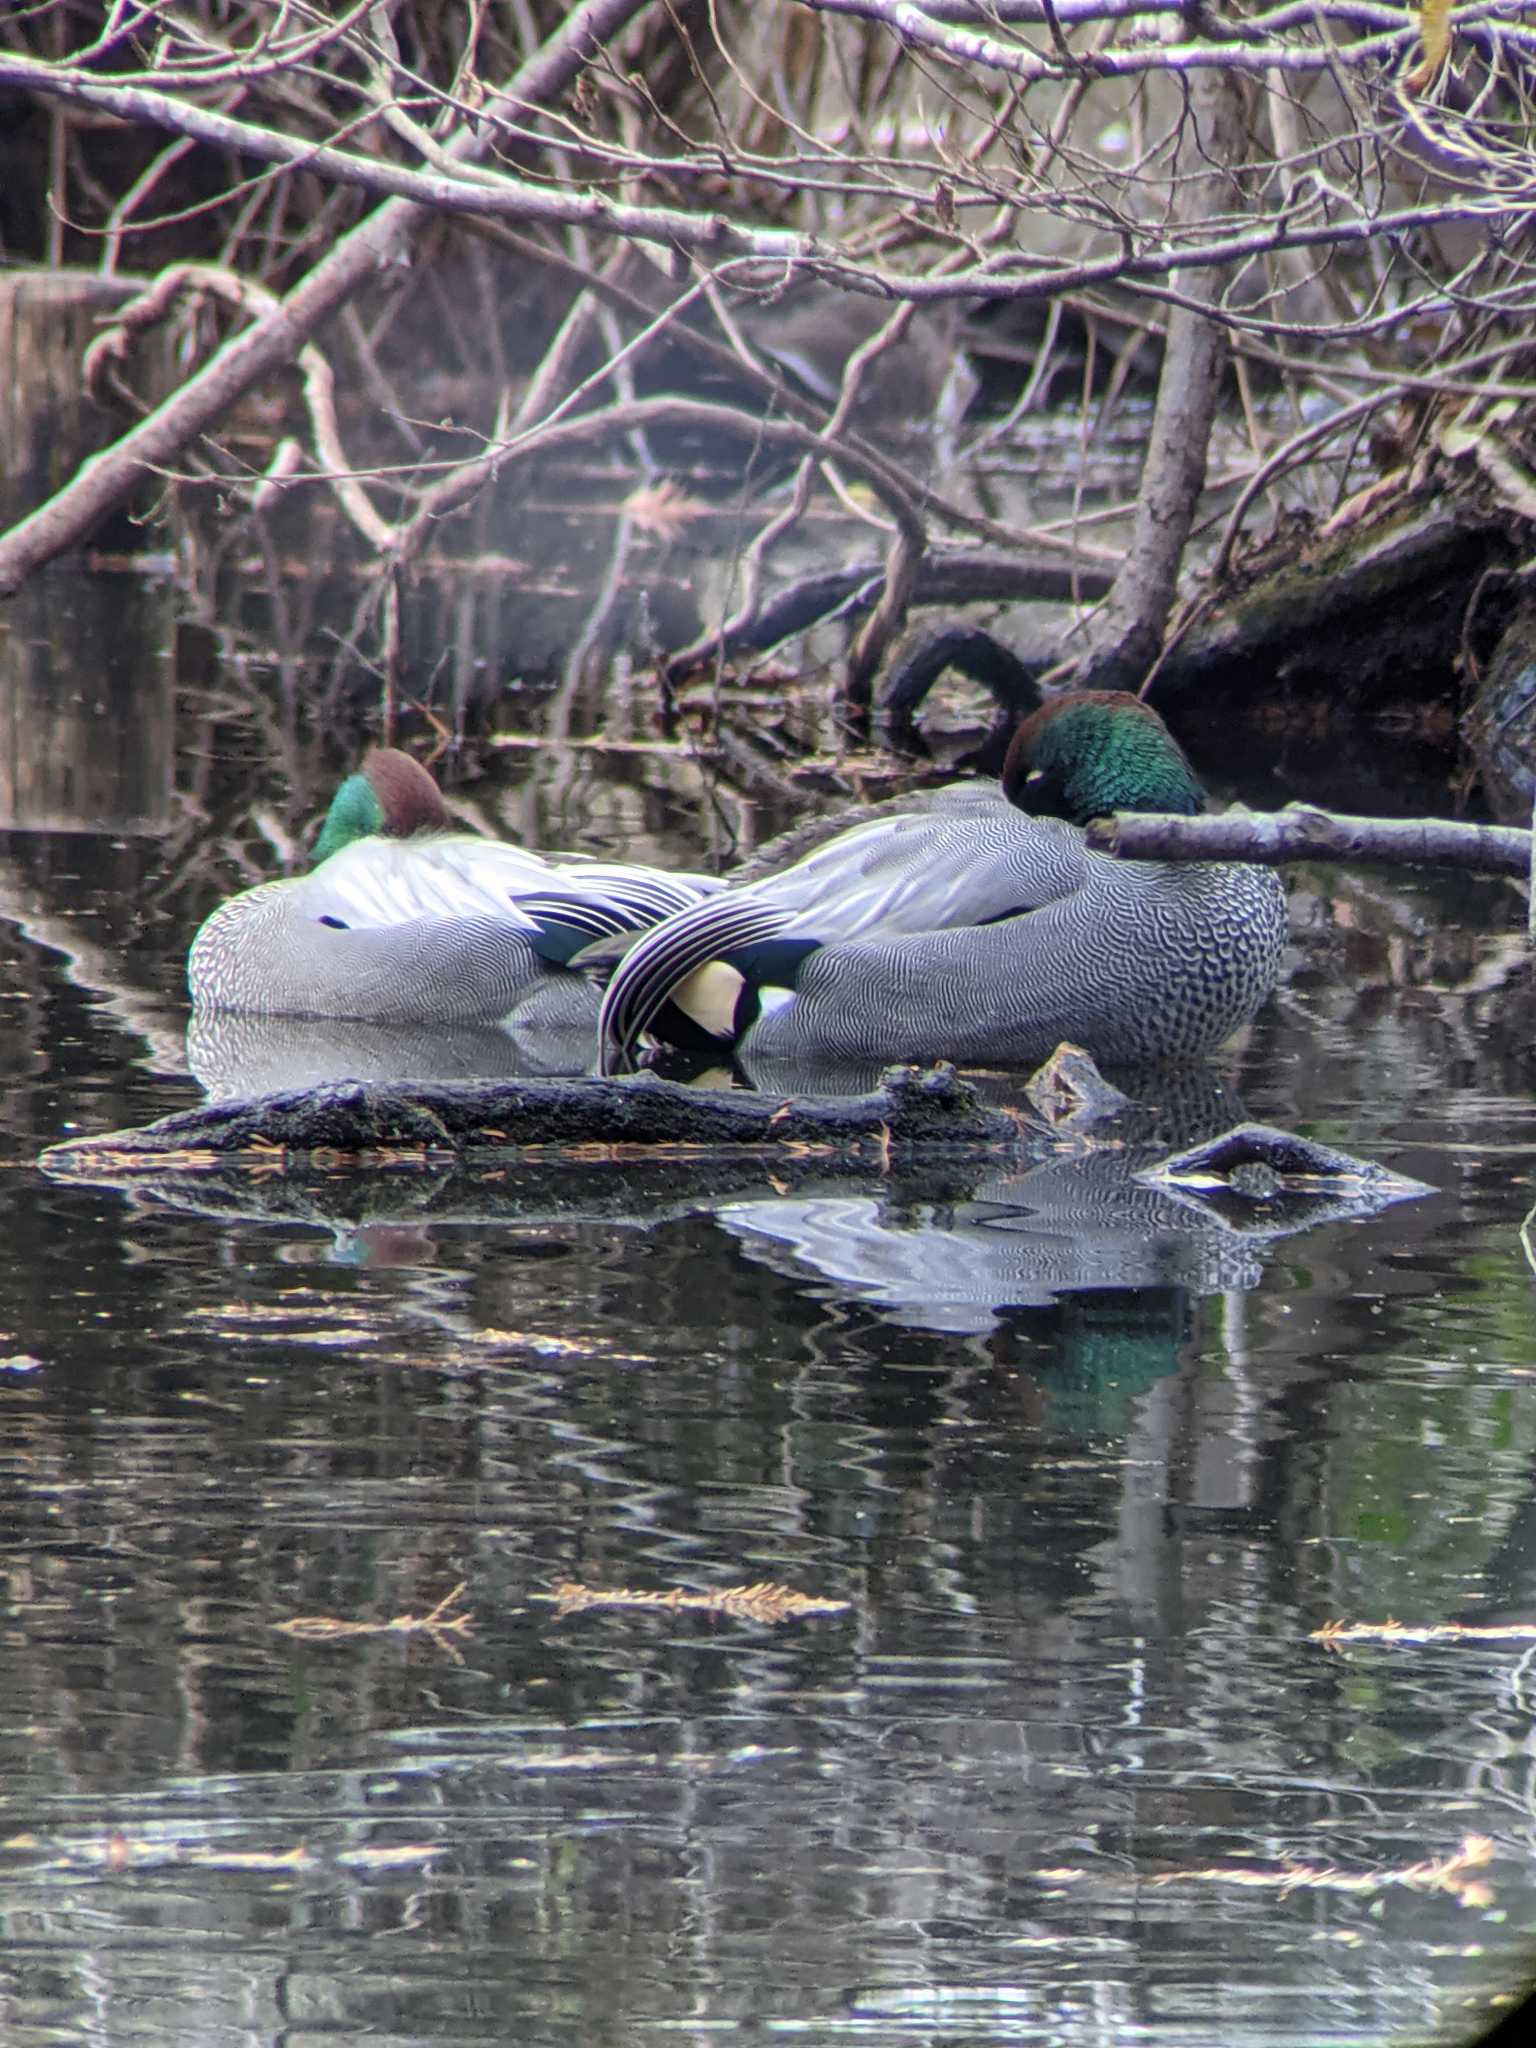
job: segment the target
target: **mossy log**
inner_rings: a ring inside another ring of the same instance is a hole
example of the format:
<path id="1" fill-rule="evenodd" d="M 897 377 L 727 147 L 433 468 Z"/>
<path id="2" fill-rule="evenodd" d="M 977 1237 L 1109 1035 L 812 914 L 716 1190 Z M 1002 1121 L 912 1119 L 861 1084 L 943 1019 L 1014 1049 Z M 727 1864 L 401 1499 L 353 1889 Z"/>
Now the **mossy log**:
<path id="1" fill-rule="evenodd" d="M 1467 737 L 1478 759 L 1490 804 L 1499 815 L 1528 821 L 1536 800 L 1536 601 L 1523 595 L 1510 617 L 1474 695 L 1466 720 Z"/>
<path id="2" fill-rule="evenodd" d="M 1403 695 L 1405 679 L 1431 670 L 1444 677 L 1458 654 L 1467 604 L 1479 576 L 1510 546 L 1509 520 L 1489 517 L 1447 489 L 1431 487 L 1390 497 L 1352 518 L 1339 518 L 1318 532 L 1298 524 L 1284 527 L 1232 577 L 1212 590 L 1191 628 L 1170 651 L 1159 671 L 1155 698 L 1161 707 L 1214 688 L 1239 695 L 1264 679 L 1282 676 L 1291 691 L 1336 694 L 1344 677 L 1355 701 Z"/>
<path id="3" fill-rule="evenodd" d="M 291 1155 L 379 1165 L 490 1151 L 541 1156 L 623 1155 L 643 1147 L 651 1155 L 721 1153 L 752 1147 L 805 1156 L 863 1152 L 878 1161 L 928 1148 L 1016 1147 L 1022 1134 L 1014 1116 L 982 1107 L 972 1086 L 943 1063 L 931 1069 L 891 1068 L 877 1092 L 851 1098 L 779 1097 L 700 1090 L 645 1074 L 609 1080 L 502 1080 L 484 1083 L 339 1083 L 194 1108 L 137 1129 L 69 1140 L 42 1155 L 49 1171 L 89 1177 L 103 1169 L 157 1171 L 173 1162 L 184 1169 L 200 1154 L 211 1163 L 244 1154 L 266 1162 Z"/>

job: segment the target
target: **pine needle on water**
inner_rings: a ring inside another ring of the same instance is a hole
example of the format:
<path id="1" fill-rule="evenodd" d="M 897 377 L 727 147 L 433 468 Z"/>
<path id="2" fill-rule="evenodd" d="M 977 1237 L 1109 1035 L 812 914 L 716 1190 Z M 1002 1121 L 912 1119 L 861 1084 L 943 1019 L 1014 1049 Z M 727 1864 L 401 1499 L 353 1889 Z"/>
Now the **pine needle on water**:
<path id="1" fill-rule="evenodd" d="M 1423 1625 L 1402 1624 L 1390 1618 L 1383 1623 L 1346 1623 L 1332 1620 L 1313 1632 L 1309 1638 L 1331 1648 L 1353 1641 L 1424 1643 L 1439 1641 L 1495 1642 L 1536 1642 L 1536 1624 L 1485 1625 L 1450 1623 Z"/>
<path id="2" fill-rule="evenodd" d="M 1486 1882 L 1468 1876 L 1493 1860 L 1493 1840 L 1483 1836 L 1466 1836 L 1457 1851 L 1438 1859 L 1428 1859 L 1406 1865 L 1346 1869 L 1332 1863 L 1314 1864 L 1287 1861 L 1267 1867 L 1238 1863 L 1160 1872 L 1149 1879 L 1156 1886 L 1186 1883 L 1218 1884 L 1288 1893 L 1299 1889 L 1368 1894 L 1394 1887 L 1447 1892 L 1466 1908 L 1485 1908 L 1493 1903 L 1494 1891 Z M 1035 1879 L 1057 1884 L 1075 1882 L 1091 1875 L 1087 1870 L 1067 1868 L 1035 1871 Z"/>
<path id="3" fill-rule="evenodd" d="M 764 1581 L 749 1585 L 698 1592 L 676 1588 L 662 1592 L 620 1588 L 593 1588 L 574 1582 L 559 1583 L 547 1597 L 556 1604 L 557 1618 L 599 1607 L 620 1607 L 699 1612 L 771 1624 L 810 1615 L 847 1611 L 850 1602 L 806 1596 L 778 1583 Z"/>

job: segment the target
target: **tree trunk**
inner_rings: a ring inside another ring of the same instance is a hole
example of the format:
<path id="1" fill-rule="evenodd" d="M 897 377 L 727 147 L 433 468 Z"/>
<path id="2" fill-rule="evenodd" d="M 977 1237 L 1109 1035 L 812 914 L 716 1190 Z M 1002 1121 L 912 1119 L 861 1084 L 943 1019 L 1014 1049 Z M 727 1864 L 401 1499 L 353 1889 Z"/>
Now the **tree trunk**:
<path id="1" fill-rule="evenodd" d="M 1080 687 L 1138 689 L 1161 650 L 1184 550 L 1205 478 L 1208 444 L 1228 352 L 1225 328 L 1198 312 L 1179 305 L 1170 312 L 1163 365 L 1128 557 L 1092 630 L 1093 647 L 1075 679 Z M 1173 215 L 1181 227 L 1231 212 L 1244 139 L 1241 87 L 1236 77 L 1213 68 L 1192 71 L 1178 156 Z M 1182 297 L 1208 306 L 1219 302 L 1223 278 L 1216 268 L 1175 273 Z"/>

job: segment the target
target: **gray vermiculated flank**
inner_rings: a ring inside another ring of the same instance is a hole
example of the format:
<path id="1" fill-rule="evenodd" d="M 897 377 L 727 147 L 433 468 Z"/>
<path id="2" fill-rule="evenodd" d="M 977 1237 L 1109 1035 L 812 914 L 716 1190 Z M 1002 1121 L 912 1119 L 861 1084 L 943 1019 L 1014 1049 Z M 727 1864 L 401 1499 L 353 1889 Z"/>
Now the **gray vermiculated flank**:
<path id="1" fill-rule="evenodd" d="M 296 919 L 282 882 L 237 897 L 214 913 L 198 935 L 188 966 L 189 987 L 195 1006 L 264 1015 L 347 1017 L 361 1021 L 400 1022 L 435 1019 L 445 1023 L 491 1021 L 507 1013 L 528 983 L 547 971 L 534 953 L 526 932 L 495 918 L 419 918 L 392 926 L 337 930 L 316 922 Z"/>
<path id="2" fill-rule="evenodd" d="M 981 931 L 954 930 L 828 946 L 806 963 L 794 1003 L 763 1017 L 746 1036 L 746 1050 L 769 1058 L 814 1048 L 833 1056 L 1037 1062 L 1069 1038 L 1104 1063 L 1122 1064 L 1211 1051 L 1256 1014 L 1278 978 L 1286 925 L 1283 889 L 1272 870 L 1240 866 L 1123 863 L 1085 852 L 1093 868 L 1082 892 Z"/>
<path id="3" fill-rule="evenodd" d="M 1071 1038 L 1104 1062 L 1126 1063 L 1209 1051 L 1253 1016 L 1276 983 L 1287 925 L 1283 889 L 1273 871 L 1241 864 L 1126 863 L 1088 850 L 1080 829 L 1055 819 L 1029 817 L 1012 806 L 993 782 L 946 790 L 917 817 L 882 821 L 833 843 L 796 866 L 669 920 L 639 942 L 622 964 L 605 1001 L 604 1025 L 625 1042 L 655 1014 L 661 984 L 718 955 L 714 939 L 742 916 L 743 900 L 791 914 L 779 929 L 822 944 L 802 967 L 793 1000 L 766 1013 L 743 1035 L 745 1056 L 1035 1061 Z"/>

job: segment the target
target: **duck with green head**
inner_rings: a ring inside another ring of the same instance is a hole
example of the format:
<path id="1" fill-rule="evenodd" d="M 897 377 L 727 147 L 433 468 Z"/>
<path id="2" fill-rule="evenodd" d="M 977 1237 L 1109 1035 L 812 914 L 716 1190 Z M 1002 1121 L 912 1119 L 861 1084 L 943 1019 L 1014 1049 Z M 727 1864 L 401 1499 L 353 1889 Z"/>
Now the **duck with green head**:
<path id="1" fill-rule="evenodd" d="M 1088 849 L 1082 826 L 1117 810 L 1201 812 L 1206 797 L 1186 758 L 1151 707 L 1124 693 L 1082 692 L 1060 696 L 1022 721 L 1012 741 L 1001 780 L 958 783 L 843 833 L 794 866 L 669 916 L 636 941 L 608 986 L 600 1018 L 600 1066 L 610 1071 L 631 1063 L 642 1036 L 735 1049 L 745 1060 L 951 1059 L 964 1063 L 1033 1064 L 1069 1039 L 1110 1065 L 1198 1055 L 1214 1048 L 1252 1018 L 1277 982 L 1287 923 L 1283 890 L 1274 871 L 1240 863 L 1130 863 Z"/>
<path id="2" fill-rule="evenodd" d="M 337 790 L 315 845 L 313 867 L 301 876 L 262 883 L 219 906 L 196 934 L 188 960 L 188 986 L 197 1010 L 381 1022 L 500 1023 L 529 991 L 562 971 L 576 951 L 596 939 L 641 928 L 694 902 L 718 885 L 702 879 L 560 855 L 551 859 L 456 828 L 432 775 L 403 752 L 380 747 Z"/>

